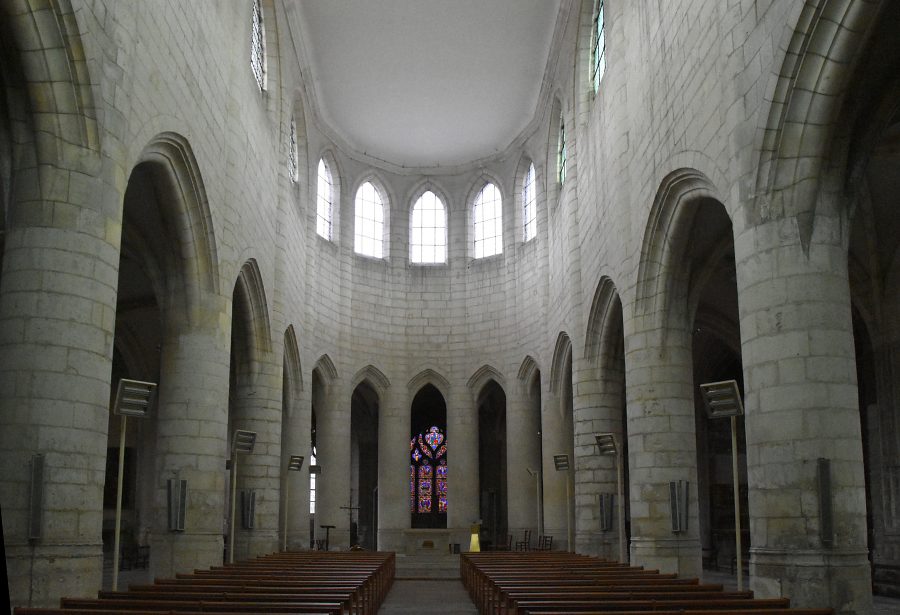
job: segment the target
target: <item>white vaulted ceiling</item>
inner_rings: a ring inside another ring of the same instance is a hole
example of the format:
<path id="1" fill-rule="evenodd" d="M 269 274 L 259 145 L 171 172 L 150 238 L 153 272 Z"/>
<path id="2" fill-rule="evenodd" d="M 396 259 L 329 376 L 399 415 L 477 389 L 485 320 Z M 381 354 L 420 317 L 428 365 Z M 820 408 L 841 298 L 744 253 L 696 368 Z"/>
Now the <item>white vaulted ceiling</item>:
<path id="1" fill-rule="evenodd" d="M 505 150 L 535 117 L 561 0 L 295 0 L 287 3 L 295 45 L 301 45 L 316 114 L 333 134 L 356 152 L 399 166 L 413 168 L 454 167 L 489 157 Z"/>

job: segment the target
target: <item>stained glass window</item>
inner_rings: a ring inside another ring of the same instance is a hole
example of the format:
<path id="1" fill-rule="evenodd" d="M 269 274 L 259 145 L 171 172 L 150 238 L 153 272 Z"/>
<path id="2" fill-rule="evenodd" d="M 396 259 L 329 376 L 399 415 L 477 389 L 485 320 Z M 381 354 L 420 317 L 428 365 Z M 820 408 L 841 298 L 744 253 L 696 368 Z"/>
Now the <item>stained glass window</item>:
<path id="1" fill-rule="evenodd" d="M 473 210 L 474 226 L 474 258 L 481 258 L 491 256 L 502 252 L 502 202 L 500 192 L 494 183 L 487 183 L 476 197 Z"/>
<path id="2" fill-rule="evenodd" d="M 595 94 L 599 91 L 599 84 L 605 72 L 606 65 L 605 46 L 604 1 L 604 0 L 596 0 L 592 32 L 591 62 L 592 76 L 592 87 Z"/>
<path id="3" fill-rule="evenodd" d="M 530 164 L 528 171 L 524 179 L 523 184 L 522 192 L 524 212 L 523 211 L 524 225 L 524 239 L 526 242 L 535 237 L 536 233 L 536 208 L 535 169 L 533 164 Z"/>
<path id="4" fill-rule="evenodd" d="M 410 512 L 419 514 L 440 513 L 447 513 L 447 489 L 448 469 L 446 456 L 447 446 L 444 433 L 436 426 L 432 426 L 425 432 L 413 437 L 410 441 L 410 493 L 409 498 Z M 437 501 L 437 512 L 433 509 Z"/>
<path id="5" fill-rule="evenodd" d="M 263 25 L 263 15 L 259 0 L 253 0 L 251 30 L 251 43 L 250 66 L 260 91 L 265 89 L 265 39 Z"/>

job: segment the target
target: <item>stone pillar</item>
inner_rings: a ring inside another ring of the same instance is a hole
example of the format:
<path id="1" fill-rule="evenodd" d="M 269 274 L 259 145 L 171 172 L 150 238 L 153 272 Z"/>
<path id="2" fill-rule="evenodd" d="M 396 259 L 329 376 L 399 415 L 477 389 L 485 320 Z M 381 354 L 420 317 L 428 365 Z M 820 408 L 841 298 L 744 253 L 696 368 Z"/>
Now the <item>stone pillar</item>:
<path id="1" fill-rule="evenodd" d="M 700 576 L 701 572 L 697 487 L 695 417 L 690 332 L 685 328 L 670 327 L 638 331 L 626 342 L 628 418 L 629 474 L 631 526 L 631 559 L 634 564 L 691 577 Z M 672 532 L 670 481 L 688 481 L 688 513 L 687 530 L 677 533 Z M 645 322 L 650 323 L 654 316 L 648 316 Z"/>
<path id="2" fill-rule="evenodd" d="M 410 400 L 406 391 L 389 387 L 384 392 L 379 409 L 378 444 L 378 546 L 379 550 L 403 552 L 405 547 L 402 531 L 411 527 L 411 519 L 409 500 L 409 480 Z"/>
<path id="3" fill-rule="evenodd" d="M 568 544 L 568 531 L 570 523 L 574 534 L 574 451 L 571 385 L 567 374 L 553 391 L 543 397 L 544 401 L 541 420 L 544 515 L 544 534 L 553 536 L 554 550 L 566 550 L 570 548 Z M 564 472 L 556 470 L 553 457 L 560 454 L 569 455 L 570 470 Z M 537 536 L 532 540 L 532 547 L 536 546 Z"/>
<path id="4" fill-rule="evenodd" d="M 618 511 L 613 512 L 613 524 L 609 530 L 600 530 L 600 513 L 599 498 L 601 493 L 613 493 L 616 508 L 620 505 L 617 494 L 617 473 L 615 456 L 599 456 L 595 434 L 611 432 L 617 435 L 621 446 L 623 429 L 622 418 L 623 392 L 621 368 L 613 362 L 616 357 L 604 355 L 600 360 L 600 366 L 587 361 L 576 361 L 574 406 L 575 460 L 576 551 L 615 560 L 619 560 L 618 533 Z"/>
<path id="5" fill-rule="evenodd" d="M 61 596 L 88 596 L 100 589 L 102 562 L 101 527 L 109 415 L 111 359 L 115 321 L 121 227 L 121 196 L 125 186 L 112 187 L 86 174 L 49 166 L 19 172 L 14 206 L 9 210 L 0 294 L 0 438 L 0 491 L 3 495 L 3 528 L 12 606 L 56 607 Z M 29 494 L 32 455 L 44 455 L 40 538 L 29 540 Z"/>
<path id="6" fill-rule="evenodd" d="M 331 550 L 347 550 L 350 545 L 349 519 L 347 510 L 340 508 L 349 505 L 350 487 L 350 431 L 349 427 L 351 419 L 350 393 L 346 391 L 342 380 L 336 379 L 325 384 L 322 409 L 317 406 L 317 438 L 318 462 L 322 469 L 322 473 L 318 475 L 316 487 L 317 494 L 316 531 L 317 538 L 325 539 L 325 531 L 319 529 L 321 525 L 335 525 L 330 531 L 329 540 Z"/>
<path id="7" fill-rule="evenodd" d="M 216 326 L 218 319 L 210 317 L 209 321 L 175 324 L 166 332 L 161 349 L 161 372 L 156 416 L 148 419 L 157 423 L 156 470 L 153 476 L 153 505 L 150 567 L 152 576 L 172 576 L 176 573 L 221 564 L 223 555 L 226 480 L 225 460 L 228 454 L 227 424 L 229 361 L 227 333 Z M 187 480 L 187 503 L 184 532 L 170 532 L 168 527 L 167 482 L 170 478 Z"/>
<path id="8" fill-rule="evenodd" d="M 869 613 L 871 608 L 870 570 L 867 555 L 864 478 L 846 251 L 843 238 L 848 226 L 840 215 L 830 217 L 820 210 L 806 251 L 802 246 L 795 218 L 764 222 L 741 233 L 735 241 L 745 383 L 746 426 L 751 542 L 751 588 L 761 597 L 786 595 L 798 607 L 833 607 L 837 613 Z M 818 458 L 830 459 L 831 469 L 833 535 L 823 536 L 816 463 Z"/>
<path id="9" fill-rule="evenodd" d="M 309 488 L 310 480 L 309 467 L 311 463 L 310 428 L 310 413 L 311 401 L 308 388 L 298 392 L 296 399 L 290 398 L 290 408 L 284 408 L 282 441 L 284 445 L 282 452 L 282 466 L 285 470 L 284 481 L 290 481 L 287 491 L 288 508 L 286 529 L 287 533 L 288 550 L 299 550 L 308 549 L 310 544 L 309 519 Z M 301 471 L 286 471 L 289 455 L 303 455 L 304 461 Z"/>
<path id="10" fill-rule="evenodd" d="M 280 547 L 278 540 L 279 531 L 278 516 L 282 467 L 281 462 L 281 398 L 282 368 L 272 352 L 259 350 L 255 367 L 256 371 L 249 384 L 239 387 L 235 396 L 235 415 L 232 422 L 234 429 L 245 429 L 257 433 L 253 454 L 241 454 L 238 464 L 238 498 L 236 510 L 235 561 L 275 551 Z M 255 510 L 254 527 L 248 530 L 243 528 L 241 522 L 241 490 L 251 490 L 255 492 Z"/>
<path id="11" fill-rule="evenodd" d="M 507 411 L 506 415 L 507 443 L 506 449 L 507 455 L 508 532 L 513 535 L 513 541 L 521 540 L 525 530 L 531 530 L 533 536 L 537 536 L 539 531 L 538 499 L 536 481 L 540 479 L 540 411 L 528 397 L 529 383 L 517 379 L 507 390 Z M 527 469 L 537 472 L 538 476 L 532 476 Z"/>
<path id="12" fill-rule="evenodd" d="M 447 398 L 448 484 L 448 529 L 452 530 L 452 542 L 459 542 L 464 550 L 468 548 L 471 524 L 479 518 L 478 419 L 477 408 L 472 394 L 463 382 L 454 381 Z"/>

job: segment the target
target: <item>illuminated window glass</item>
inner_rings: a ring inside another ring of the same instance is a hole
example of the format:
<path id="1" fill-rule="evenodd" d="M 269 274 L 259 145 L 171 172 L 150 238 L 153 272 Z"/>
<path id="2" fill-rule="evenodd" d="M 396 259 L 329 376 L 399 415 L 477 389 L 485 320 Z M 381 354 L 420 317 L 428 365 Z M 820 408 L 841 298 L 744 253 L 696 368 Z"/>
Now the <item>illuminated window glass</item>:
<path id="1" fill-rule="evenodd" d="M 413 208 L 411 219 L 410 258 L 413 263 L 429 264 L 446 262 L 447 244 L 447 219 L 445 207 L 441 200 L 431 191 L 426 191 L 417 201 Z"/>
<path id="2" fill-rule="evenodd" d="M 259 0 L 253 0 L 252 13 L 250 66 L 260 91 L 265 89 L 265 39 L 263 27 L 263 15 Z"/>
<path id="3" fill-rule="evenodd" d="M 566 162 L 567 158 L 566 141 L 566 134 L 564 120 L 561 114 L 559 128 L 557 160 L 558 181 L 560 185 L 564 184 L 566 175 Z"/>
<path id="4" fill-rule="evenodd" d="M 333 183 L 333 177 L 330 168 L 324 159 L 320 159 L 318 167 L 317 194 L 317 233 L 324 238 L 330 240 L 332 239 L 333 200 L 334 196 Z"/>
<path id="5" fill-rule="evenodd" d="M 314 514 L 316 511 L 316 474 L 310 472 L 309 477 L 310 477 L 309 492 L 309 510 L 310 514 Z M 309 465 L 313 466 L 316 465 L 316 456 L 311 453 Z"/>
<path id="6" fill-rule="evenodd" d="M 411 514 L 447 514 L 447 483 L 448 475 L 446 438 L 442 430 L 436 426 L 432 426 L 427 432 L 413 437 L 410 441 L 409 494 L 409 507 Z"/>
<path id="7" fill-rule="evenodd" d="M 292 117 L 290 122 L 289 143 L 289 152 L 288 165 L 289 175 L 292 182 L 297 182 L 299 178 L 298 159 L 298 149 L 295 119 Z"/>
<path id="8" fill-rule="evenodd" d="M 523 181 L 522 192 L 523 204 L 524 236 L 524 240 L 528 241 L 536 236 L 536 202 L 535 169 L 533 164 L 531 164 Z"/>
<path id="9" fill-rule="evenodd" d="M 357 190 L 355 205 L 355 251 L 360 254 L 377 258 L 383 258 L 384 228 L 384 206 L 382 197 L 376 187 L 370 182 L 366 182 Z"/>
<path id="10" fill-rule="evenodd" d="M 502 253 L 502 201 L 500 193 L 495 184 L 487 183 L 475 198 L 473 211 L 474 229 L 474 258 L 482 258 Z"/>
<path id="11" fill-rule="evenodd" d="M 605 72 L 606 64 L 605 32 L 604 15 L 604 0 L 596 0 L 594 11 L 594 17 L 592 31 L 591 64 L 592 74 L 592 85 L 594 93 L 598 93 L 600 82 Z"/>

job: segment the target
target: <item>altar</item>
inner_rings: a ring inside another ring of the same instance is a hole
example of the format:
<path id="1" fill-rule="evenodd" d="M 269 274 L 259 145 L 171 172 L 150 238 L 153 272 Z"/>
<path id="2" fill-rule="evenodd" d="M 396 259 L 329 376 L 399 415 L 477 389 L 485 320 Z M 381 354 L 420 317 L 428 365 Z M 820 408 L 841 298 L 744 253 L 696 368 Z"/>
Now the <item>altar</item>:
<path id="1" fill-rule="evenodd" d="M 402 530 L 405 547 L 405 555 L 412 555 L 438 554 L 443 555 L 448 553 L 450 548 L 452 530 L 444 528 L 412 528 Z"/>

